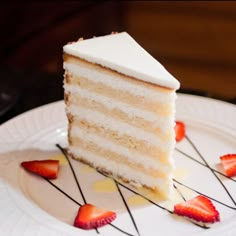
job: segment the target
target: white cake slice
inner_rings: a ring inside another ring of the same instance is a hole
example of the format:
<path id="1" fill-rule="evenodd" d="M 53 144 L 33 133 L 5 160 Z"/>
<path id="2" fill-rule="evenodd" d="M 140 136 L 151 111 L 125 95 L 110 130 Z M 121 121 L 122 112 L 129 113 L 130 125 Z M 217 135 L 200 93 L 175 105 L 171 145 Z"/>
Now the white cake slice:
<path id="1" fill-rule="evenodd" d="M 64 62 L 65 76 L 64 83 L 66 108 L 69 124 L 68 129 L 69 151 L 73 157 L 86 163 L 117 178 L 121 178 L 125 181 L 151 189 L 167 199 L 170 195 L 173 186 L 172 175 L 174 163 L 173 156 L 173 151 L 175 144 L 175 135 L 174 131 L 175 119 L 175 107 L 176 91 L 179 87 L 179 82 L 155 59 L 149 54 L 127 33 L 113 34 L 101 37 L 97 37 L 68 44 L 64 46 Z"/>

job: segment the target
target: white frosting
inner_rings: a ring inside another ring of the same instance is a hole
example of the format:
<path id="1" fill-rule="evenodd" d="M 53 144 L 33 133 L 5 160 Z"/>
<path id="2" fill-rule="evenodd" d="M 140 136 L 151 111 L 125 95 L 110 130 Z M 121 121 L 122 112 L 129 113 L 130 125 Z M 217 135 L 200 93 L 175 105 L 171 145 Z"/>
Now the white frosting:
<path id="1" fill-rule="evenodd" d="M 108 35 L 106 36 L 96 37 L 89 39 L 65 45 L 63 48 L 64 52 L 71 55 L 76 56 L 87 61 L 92 62 L 119 72 L 126 75 L 145 81 L 149 82 L 166 87 L 174 89 L 178 89 L 180 85 L 178 81 L 154 58 L 146 51 L 126 32 L 121 33 Z"/>
<path id="2" fill-rule="evenodd" d="M 157 160 L 143 154 L 141 154 L 135 150 L 131 150 L 114 142 L 113 142 L 106 138 L 93 133 L 90 133 L 78 128 L 72 127 L 71 130 L 71 137 L 73 138 L 80 137 L 86 142 L 90 142 L 96 144 L 99 148 L 111 151 L 120 155 L 124 157 L 132 163 L 140 164 L 144 166 L 142 167 L 149 168 L 154 168 L 159 171 L 163 173 L 170 173 L 172 169 L 174 164 L 171 159 L 169 159 L 169 163 L 164 165 L 160 162 Z"/>
<path id="3" fill-rule="evenodd" d="M 94 123 L 100 126 L 118 133 L 118 134 L 123 135 L 127 135 L 137 139 L 145 142 L 147 146 L 148 145 L 151 145 L 155 147 L 160 147 L 160 149 L 164 151 L 169 149 L 173 149 L 174 147 L 174 142 L 171 141 L 161 140 L 159 136 L 152 133 L 146 131 L 140 128 L 135 127 L 130 125 L 130 124 L 118 120 L 111 117 L 108 117 L 104 114 L 98 111 L 87 109 L 86 108 L 73 105 L 69 105 L 71 106 L 67 107 L 67 112 L 75 116 L 88 121 L 88 122 L 93 124 Z"/>
<path id="4" fill-rule="evenodd" d="M 168 130 L 170 126 L 174 126 L 174 117 L 172 116 L 158 115 L 157 117 L 157 114 L 151 111 L 146 111 L 123 102 L 118 101 L 109 97 L 104 96 L 100 94 L 90 92 L 90 91 L 81 88 L 77 86 L 65 84 L 64 87 L 66 93 L 77 95 L 82 98 L 85 98 L 98 103 L 102 104 L 106 109 L 111 110 L 116 109 L 121 111 L 125 113 L 131 120 L 133 116 L 134 117 L 138 117 L 149 122 L 150 122 L 150 126 L 155 129 L 156 128 L 158 128 L 164 132 Z"/>
<path id="5" fill-rule="evenodd" d="M 156 187 L 161 190 L 159 191 L 163 193 L 164 193 L 168 196 L 170 193 L 172 189 L 172 178 L 170 175 L 169 177 L 164 179 L 156 178 L 150 176 L 141 172 L 138 172 L 128 166 L 121 163 L 116 162 L 112 160 L 106 159 L 101 156 L 100 156 L 89 151 L 78 147 L 72 146 L 71 145 L 70 150 L 75 156 L 80 157 L 86 157 L 86 160 L 94 165 L 95 168 L 104 168 L 107 170 L 112 170 L 113 175 L 121 176 L 130 180 L 134 180 L 137 184 L 145 185 L 152 188 Z"/>
<path id="6" fill-rule="evenodd" d="M 141 99 L 144 97 L 148 100 L 154 102 L 165 104 L 167 104 L 175 101 L 176 97 L 176 93 L 173 91 L 174 92 L 165 93 L 163 92 L 150 89 L 141 85 L 131 83 L 128 81 L 121 79 L 115 77 L 108 74 L 105 74 L 99 71 L 93 70 L 87 67 L 80 65 L 69 63 L 64 63 L 63 65 L 64 69 L 69 71 L 69 73 L 79 76 L 83 77 L 94 83 L 100 83 L 117 90 L 125 91 Z"/>

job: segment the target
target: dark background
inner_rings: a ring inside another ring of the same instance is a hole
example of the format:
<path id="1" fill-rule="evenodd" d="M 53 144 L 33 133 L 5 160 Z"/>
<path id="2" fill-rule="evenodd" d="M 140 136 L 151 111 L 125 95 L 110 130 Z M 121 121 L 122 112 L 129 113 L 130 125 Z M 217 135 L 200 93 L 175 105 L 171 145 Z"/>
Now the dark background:
<path id="1" fill-rule="evenodd" d="M 191 93 L 219 99 L 233 103 L 236 103 L 236 2 L 232 1 L 78 1 L 18 2 L 4 1 L 0 6 L 1 41 L 0 46 L 0 124 L 16 115 L 33 108 L 47 103 L 63 99 L 63 93 L 62 84 L 63 80 L 62 59 L 62 46 L 68 42 L 76 40 L 80 37 L 88 38 L 111 33 L 113 31 L 126 31 L 132 36 L 149 52 L 157 59 L 181 82 L 181 88 L 179 92 Z"/>

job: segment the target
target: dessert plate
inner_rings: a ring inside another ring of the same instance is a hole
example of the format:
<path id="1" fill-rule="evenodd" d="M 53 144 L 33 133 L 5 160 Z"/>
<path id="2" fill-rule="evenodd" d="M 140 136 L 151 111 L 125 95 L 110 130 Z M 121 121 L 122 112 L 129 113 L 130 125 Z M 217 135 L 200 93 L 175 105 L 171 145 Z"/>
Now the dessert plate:
<path id="1" fill-rule="evenodd" d="M 64 235 L 68 236 L 73 235 L 132 235 L 136 236 L 167 235 L 232 235 L 236 235 L 236 178 L 226 178 L 220 164 L 219 156 L 229 153 L 236 153 L 236 106 L 221 101 L 190 95 L 178 94 L 177 105 L 177 119 L 183 121 L 186 125 L 186 138 L 178 143 L 174 152 L 174 157 L 176 161 L 176 167 L 174 175 L 174 190 L 170 201 L 164 201 L 148 192 L 112 179 L 83 164 L 67 158 L 63 148 L 67 146 L 67 123 L 63 101 L 53 103 L 35 109 L 16 117 L 0 126 L 0 232 L 4 235 L 44 235 L 57 236 Z M 211 225 L 197 224 L 172 213 L 174 204 L 190 198 L 202 194 L 210 198 L 220 213 L 221 221 Z M 117 212 L 117 219 L 111 224 L 98 229 L 87 231 L 73 227 L 73 221 L 80 206 L 86 202 Z M 24 171 L 20 166 L 20 162 L 35 159 L 60 159 L 59 177 L 55 180 L 48 180 Z"/>

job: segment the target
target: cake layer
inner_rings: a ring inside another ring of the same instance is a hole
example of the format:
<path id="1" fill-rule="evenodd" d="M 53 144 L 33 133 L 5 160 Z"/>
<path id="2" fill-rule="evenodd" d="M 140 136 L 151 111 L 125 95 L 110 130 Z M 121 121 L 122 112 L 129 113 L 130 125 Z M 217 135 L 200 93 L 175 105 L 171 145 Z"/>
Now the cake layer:
<path id="1" fill-rule="evenodd" d="M 126 146 L 122 145 L 118 142 L 117 142 L 99 134 L 100 133 L 93 132 L 87 129 L 85 129 L 73 126 L 71 129 L 70 144 L 75 145 L 75 144 L 80 145 L 81 140 L 82 138 L 83 142 L 94 143 L 98 148 L 107 150 L 120 156 L 123 156 L 123 159 L 133 161 L 134 163 L 141 164 L 146 168 L 155 168 L 158 170 L 164 170 L 168 172 L 173 169 L 173 162 L 171 162 L 171 159 L 163 158 L 159 157 L 161 156 L 155 157 L 151 157 L 153 156 L 148 155 L 148 153 L 142 153 L 135 149 L 131 149 Z"/>
<path id="2" fill-rule="evenodd" d="M 132 137 L 124 134 L 119 134 L 116 132 L 109 129 L 104 129 L 104 127 L 91 123 L 85 120 L 80 120 L 76 118 L 70 123 L 69 132 L 70 137 L 69 135 L 70 140 L 76 139 L 77 137 L 81 137 L 81 129 L 84 133 L 85 132 L 105 138 L 111 142 L 120 146 L 121 147 L 127 148 L 129 149 L 131 154 L 135 155 L 139 151 L 140 155 L 147 156 L 163 164 L 168 165 L 172 163 L 170 157 L 169 159 L 170 153 L 169 149 L 165 150 L 163 150 L 159 147 L 156 146 L 146 145 L 146 143 L 142 141 L 137 139 L 136 137 Z M 105 145 L 107 144 L 102 144 Z"/>
<path id="3" fill-rule="evenodd" d="M 115 177 L 119 177 L 125 181 L 132 183 L 136 186 L 140 187 L 144 185 L 145 186 L 157 192 L 164 197 L 168 197 L 171 193 L 173 183 L 171 174 L 165 178 L 157 178 L 153 177 L 149 174 L 146 174 L 141 171 L 138 171 L 132 168 L 132 166 L 126 165 L 109 159 L 105 159 L 98 155 L 88 150 L 84 150 L 83 148 L 75 146 L 71 146 L 70 149 L 71 154 L 77 159 L 82 161 L 103 172 L 106 172 L 113 175 Z M 112 174 L 110 170 L 113 170 Z"/>
<path id="4" fill-rule="evenodd" d="M 107 85 L 93 81 L 83 77 L 78 77 L 74 74 L 70 76 L 70 82 L 64 85 L 65 90 L 72 94 L 78 94 L 80 91 L 82 89 L 94 94 L 94 96 L 97 94 L 101 95 L 101 94 L 106 97 L 124 103 L 132 105 L 144 111 L 151 111 L 157 115 L 167 116 L 171 116 L 173 112 L 174 108 L 174 104 L 172 101 L 168 102 L 167 101 L 163 104 L 159 102 L 150 100 L 143 97 L 137 96 L 126 91 L 113 88 L 112 88 Z M 67 73 L 65 78 L 69 77 Z"/>
<path id="5" fill-rule="evenodd" d="M 85 133 L 84 132 L 85 138 L 84 137 L 84 136 L 80 136 L 80 138 L 72 139 L 71 146 L 76 146 L 84 150 L 88 150 L 90 152 L 100 156 L 101 159 L 113 160 L 113 161 L 126 165 L 131 166 L 134 170 L 143 172 L 144 173 L 148 175 L 150 175 L 156 178 L 158 177 L 161 178 L 167 178 L 169 174 L 170 174 L 172 170 L 172 166 L 167 166 L 167 165 L 163 168 L 160 162 L 154 162 L 154 160 L 147 157 L 148 158 L 144 160 L 144 157 L 138 160 L 138 157 L 133 155 L 134 156 L 128 155 L 122 155 L 125 153 L 119 154 L 121 153 L 120 149 L 116 150 L 115 151 L 114 146 L 118 146 L 119 145 L 114 145 L 114 143 L 110 142 L 109 145 L 101 145 L 101 141 L 100 137 L 98 136 L 94 138 L 90 133 L 90 137 L 88 139 L 89 134 Z M 145 161 L 145 164 L 140 161 L 142 160 Z M 106 139 L 102 139 L 106 141 L 108 140 Z M 139 157 L 142 155 L 138 155 Z"/>
<path id="6" fill-rule="evenodd" d="M 107 131 L 115 132 L 119 135 L 126 135 L 134 138 L 142 142 L 148 147 L 161 147 L 161 150 L 167 150 L 172 149 L 174 148 L 174 144 L 172 140 L 162 140 L 161 137 L 156 134 L 151 133 L 139 128 L 133 126 L 128 123 L 114 119 L 110 117 L 107 117 L 107 115 L 94 110 L 92 110 L 82 107 L 72 106 L 72 105 L 66 110 L 73 116 L 78 116 L 80 120 L 82 120 L 86 121 L 92 125 L 103 128 Z"/>
<path id="7" fill-rule="evenodd" d="M 162 139 L 167 141 L 173 134 L 169 129 L 169 125 L 172 124 L 173 118 L 165 117 L 161 117 L 155 118 L 158 117 L 154 113 L 147 111 L 142 111 L 142 110 L 127 104 L 121 103 L 112 99 L 98 95 L 94 96 L 94 94 L 86 91 L 82 89 L 79 95 L 68 96 L 66 104 L 71 107 L 82 107 L 103 113 L 110 117 L 130 124 L 135 127 L 143 129 L 143 130 L 154 134 L 158 134 Z"/>
<path id="8" fill-rule="evenodd" d="M 96 83 L 100 83 L 116 90 L 126 91 L 127 92 L 140 97 L 144 97 L 150 101 L 153 101 L 159 103 L 164 103 L 174 101 L 176 97 L 175 90 L 173 89 L 167 88 L 150 83 L 140 81 L 132 77 L 126 76 L 117 72 L 98 65 L 89 63 L 83 60 L 64 54 L 64 61 L 63 65 L 64 69 L 70 71 L 70 73 L 76 75 L 80 77 L 89 79 Z"/>
<path id="9" fill-rule="evenodd" d="M 150 122 L 159 123 L 153 127 L 161 126 L 165 126 L 165 124 L 169 122 L 173 122 L 174 118 L 167 115 L 169 113 L 173 113 L 172 109 L 173 103 L 166 104 L 164 110 L 162 105 L 156 104 L 154 111 L 153 107 L 148 104 L 141 103 L 137 102 L 138 98 L 130 95 L 128 99 L 120 99 L 116 96 L 110 96 L 111 90 L 110 88 L 103 88 L 101 92 L 94 91 L 87 83 L 87 89 L 78 86 L 73 84 L 65 84 L 64 87 L 66 95 L 71 94 L 69 102 L 76 103 L 76 100 L 85 99 L 89 100 L 92 102 L 100 103 L 105 107 L 110 110 L 115 110 L 115 109 L 127 114 L 129 117 L 133 117 L 134 115 Z M 120 92 L 116 90 L 117 96 Z M 145 106 L 145 109 L 141 108 Z"/>

